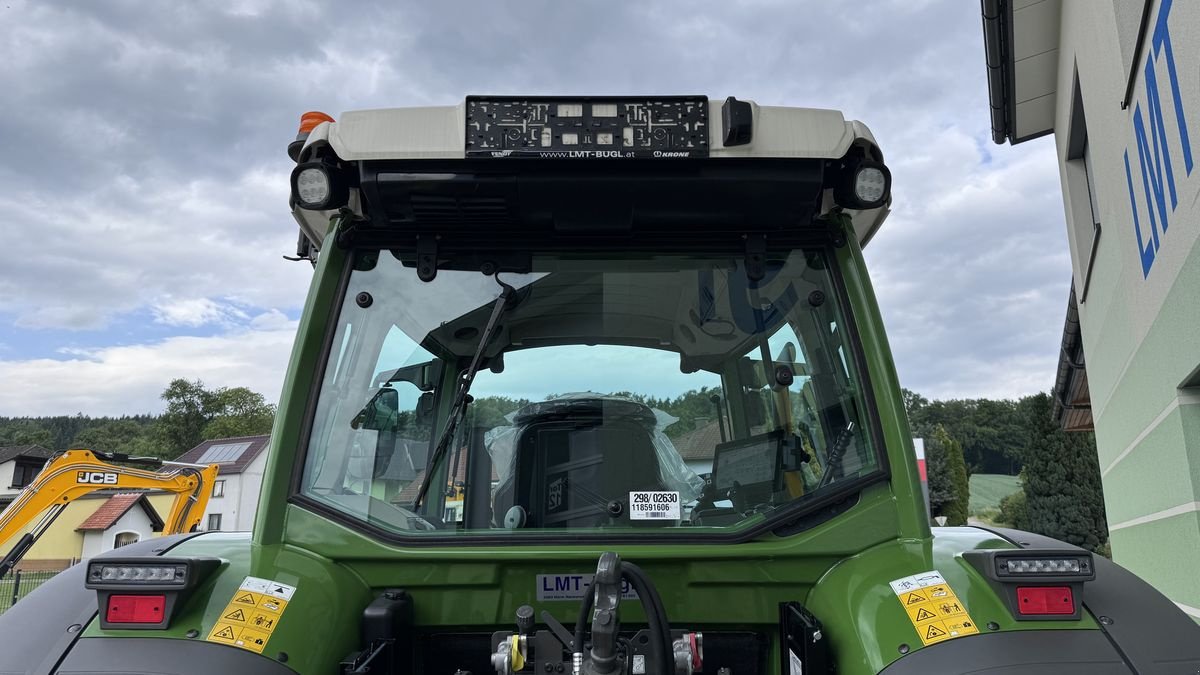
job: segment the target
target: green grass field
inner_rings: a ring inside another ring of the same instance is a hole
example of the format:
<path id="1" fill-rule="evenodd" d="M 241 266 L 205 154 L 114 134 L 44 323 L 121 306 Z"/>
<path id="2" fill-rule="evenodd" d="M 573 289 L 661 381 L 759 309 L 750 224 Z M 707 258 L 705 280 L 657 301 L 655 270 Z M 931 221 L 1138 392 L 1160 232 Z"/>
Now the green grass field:
<path id="1" fill-rule="evenodd" d="M 1000 500 L 1004 497 L 1021 489 L 1018 477 L 1005 475 L 991 474 L 975 474 L 970 477 L 970 491 L 969 512 L 972 517 L 989 511 L 994 512 L 998 511 Z"/>

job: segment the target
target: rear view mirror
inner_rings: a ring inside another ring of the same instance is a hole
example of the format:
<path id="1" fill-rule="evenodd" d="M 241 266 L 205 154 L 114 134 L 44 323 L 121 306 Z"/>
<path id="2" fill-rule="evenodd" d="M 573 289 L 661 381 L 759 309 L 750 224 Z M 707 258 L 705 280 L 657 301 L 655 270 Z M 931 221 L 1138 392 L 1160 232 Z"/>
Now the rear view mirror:
<path id="1" fill-rule="evenodd" d="M 390 387 L 383 387 L 375 394 L 353 420 L 351 426 L 355 428 L 371 429 L 379 431 L 396 429 L 399 421 L 399 396 L 397 391 Z"/>
<path id="2" fill-rule="evenodd" d="M 376 381 L 376 385 L 385 385 L 392 382 L 403 381 L 412 384 L 422 391 L 429 392 L 436 388 L 441 374 L 442 361 L 429 361 L 400 368 L 380 376 Z"/>
<path id="3" fill-rule="evenodd" d="M 428 422 L 434 411 L 434 394 L 431 392 L 427 392 L 420 395 L 418 399 L 414 415 L 415 423 L 419 426 Z"/>

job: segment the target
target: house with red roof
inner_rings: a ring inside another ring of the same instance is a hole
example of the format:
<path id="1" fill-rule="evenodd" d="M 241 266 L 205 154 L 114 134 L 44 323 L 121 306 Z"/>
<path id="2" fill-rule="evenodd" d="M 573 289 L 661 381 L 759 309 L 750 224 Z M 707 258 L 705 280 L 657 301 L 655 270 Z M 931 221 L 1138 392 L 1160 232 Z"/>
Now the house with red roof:
<path id="1" fill-rule="evenodd" d="M 164 492 L 121 493 L 114 491 L 101 491 L 80 497 L 68 504 L 17 567 L 24 571 L 61 570 L 77 562 L 160 534 L 165 524 L 160 514 L 168 510 L 175 496 Z M 5 552 L 17 542 L 15 537 L 11 540 L 0 543 L 0 552 Z"/>

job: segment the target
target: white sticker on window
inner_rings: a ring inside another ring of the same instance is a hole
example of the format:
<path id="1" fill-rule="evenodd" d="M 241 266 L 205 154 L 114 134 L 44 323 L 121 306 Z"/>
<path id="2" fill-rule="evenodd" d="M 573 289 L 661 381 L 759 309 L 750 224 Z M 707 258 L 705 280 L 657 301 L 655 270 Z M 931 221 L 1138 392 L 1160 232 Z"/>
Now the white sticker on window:
<path id="1" fill-rule="evenodd" d="M 678 492 L 657 491 L 631 491 L 629 495 L 629 516 L 631 520 L 679 520 L 681 516 L 679 494 Z"/>
<path id="2" fill-rule="evenodd" d="M 789 649 L 790 675 L 803 675 L 803 666 L 800 658 L 793 650 Z"/>

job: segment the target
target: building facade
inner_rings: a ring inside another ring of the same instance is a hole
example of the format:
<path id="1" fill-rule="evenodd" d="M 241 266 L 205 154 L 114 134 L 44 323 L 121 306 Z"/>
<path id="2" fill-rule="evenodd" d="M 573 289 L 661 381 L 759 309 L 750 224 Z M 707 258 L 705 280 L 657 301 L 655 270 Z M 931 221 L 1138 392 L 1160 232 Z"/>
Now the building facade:
<path id="1" fill-rule="evenodd" d="M 54 453 L 47 449 L 32 444 L 22 446 L 8 446 L 0 447 L 0 511 L 13 500 L 37 475 Z"/>
<path id="2" fill-rule="evenodd" d="M 247 531 L 252 529 L 257 508 L 266 462 L 269 435 L 252 436 L 209 440 L 201 443 L 177 459 L 181 462 L 200 464 L 216 463 L 220 466 L 200 528 L 209 531 Z"/>
<path id="3" fill-rule="evenodd" d="M 26 571 L 56 571 L 99 554 L 161 534 L 164 525 L 160 513 L 168 513 L 175 496 L 167 493 L 118 493 L 103 491 L 82 496 L 70 502 L 18 564 L 17 568 Z M 0 555 L 7 552 L 17 542 L 15 537 L 7 541 L 0 542 Z M 32 530 L 37 525 L 35 520 L 22 533 Z"/>
<path id="4" fill-rule="evenodd" d="M 1200 541 L 1200 246 L 1200 33 L 1200 2 L 1187 0 L 983 0 L 983 17 L 994 142 L 1019 143 L 1052 133 L 1058 157 L 1074 276 L 1055 391 L 1056 415 L 1066 429 L 1095 430 L 1114 559 L 1155 585 L 1191 616 L 1200 619 L 1200 576 L 1195 573 Z"/>

